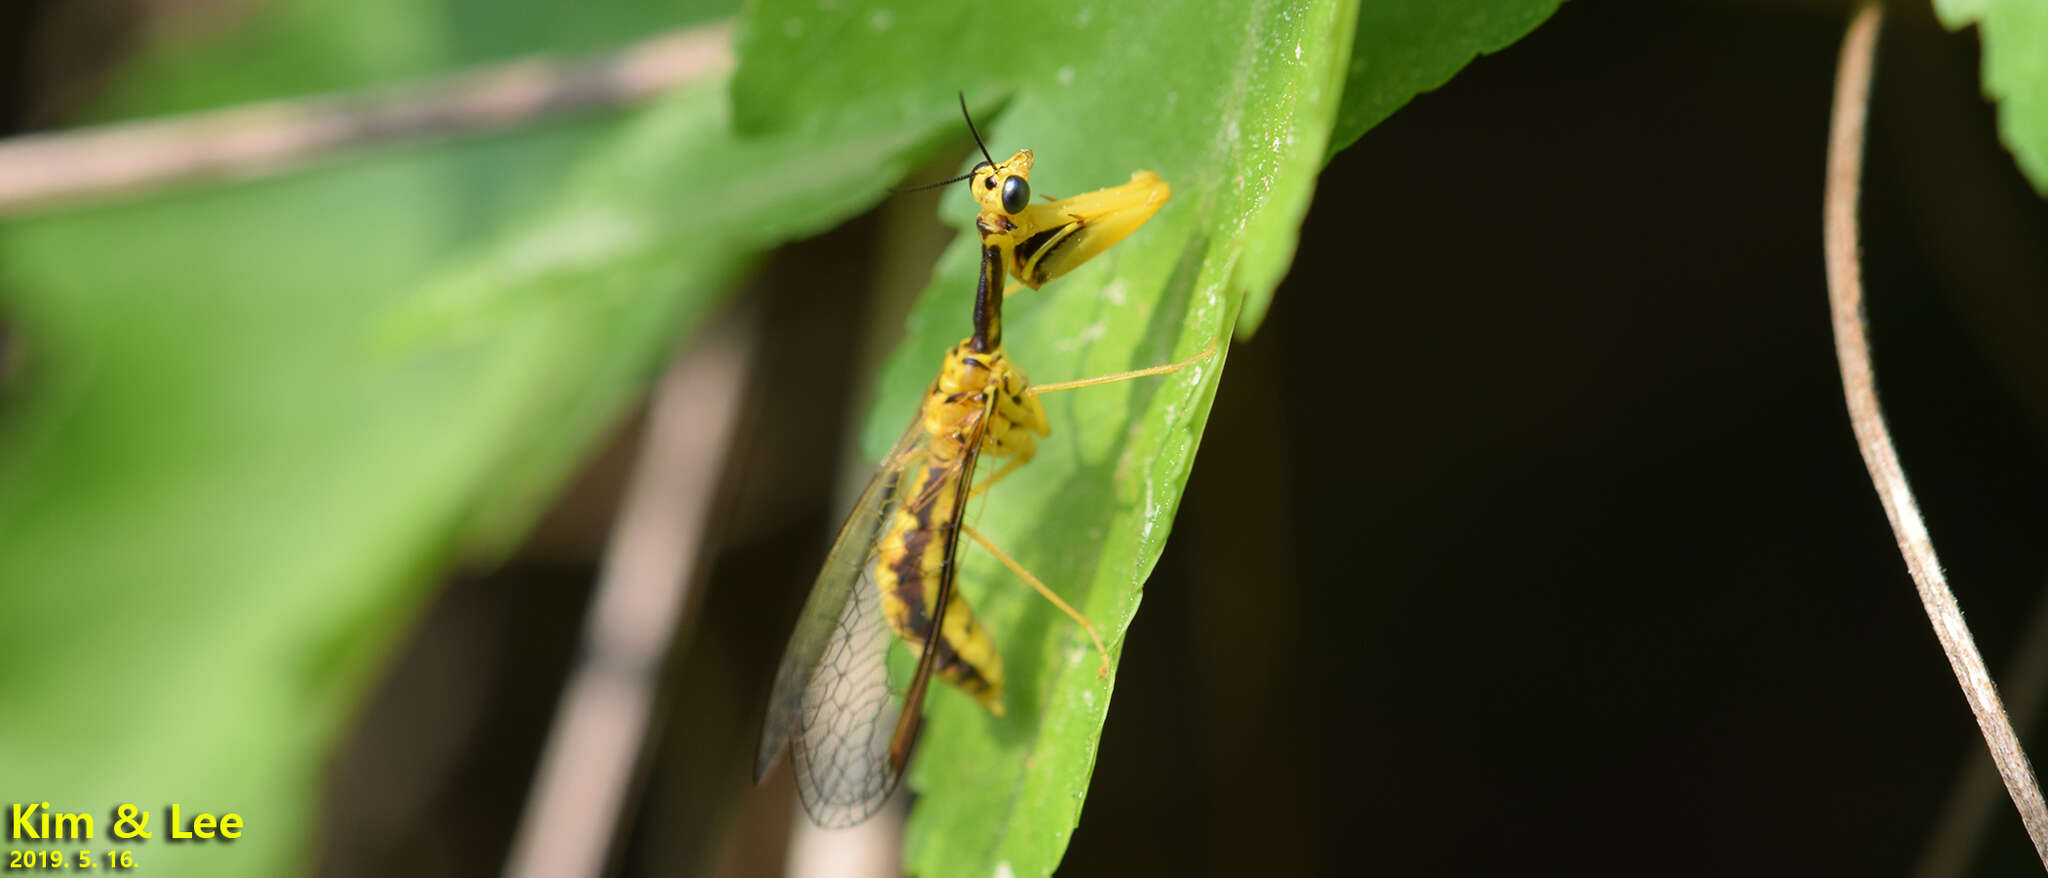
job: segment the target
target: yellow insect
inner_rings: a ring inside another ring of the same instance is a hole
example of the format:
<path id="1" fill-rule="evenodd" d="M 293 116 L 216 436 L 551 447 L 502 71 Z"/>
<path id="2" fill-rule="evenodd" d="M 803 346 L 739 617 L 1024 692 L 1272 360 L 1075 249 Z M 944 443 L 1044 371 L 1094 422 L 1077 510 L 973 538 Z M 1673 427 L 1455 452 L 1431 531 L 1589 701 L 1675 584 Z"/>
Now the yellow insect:
<path id="1" fill-rule="evenodd" d="M 813 586 L 777 674 L 755 772 L 758 782 L 788 741 L 802 802 L 813 821 L 828 828 L 856 825 L 874 813 L 896 788 L 921 728 L 924 694 L 932 677 L 953 685 L 995 715 L 1002 715 L 1003 666 L 996 646 L 954 586 L 960 537 L 971 538 L 1075 621 L 1091 638 L 1107 674 L 1109 655 L 1092 623 L 962 520 L 969 499 L 1031 459 L 1049 427 L 1039 394 L 1172 372 L 1211 356 L 1216 346 L 1178 363 L 1096 378 L 1033 387 L 1003 351 L 1000 326 L 1006 274 L 1034 288 L 1079 266 L 1129 235 L 1170 198 L 1170 187 L 1157 174 L 1140 170 L 1124 185 L 1061 200 L 1032 203 L 1028 178 L 1034 157 L 1025 149 L 1000 164 L 989 156 L 969 116 L 968 127 L 987 161 L 941 185 L 967 180 L 978 203 L 982 264 L 974 301 L 973 334 L 950 348 L 916 415 L 857 501 Z M 902 640 L 918 657 L 915 673 L 899 693 L 889 682 L 885 661 L 891 639 Z M 972 482 L 982 456 L 1008 460 L 977 489 Z"/>

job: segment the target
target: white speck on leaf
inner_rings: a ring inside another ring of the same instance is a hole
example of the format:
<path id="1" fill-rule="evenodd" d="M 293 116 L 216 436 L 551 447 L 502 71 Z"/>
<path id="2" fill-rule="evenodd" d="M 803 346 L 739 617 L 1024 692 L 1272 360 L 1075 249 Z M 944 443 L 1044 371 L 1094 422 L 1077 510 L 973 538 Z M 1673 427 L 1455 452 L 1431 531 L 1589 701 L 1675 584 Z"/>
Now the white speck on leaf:
<path id="1" fill-rule="evenodd" d="M 997 864 L 994 874 L 996 878 L 1016 878 L 1013 867 L 1006 861 Z"/>
<path id="2" fill-rule="evenodd" d="M 1074 21 L 1076 28 L 1085 28 L 1091 23 L 1093 15 L 1093 8 L 1083 7 L 1077 11 Z"/>
<path id="3" fill-rule="evenodd" d="M 1074 68 L 1070 65 L 1063 65 L 1056 72 L 1056 78 L 1060 85 L 1065 86 L 1071 86 L 1075 80 L 1076 76 Z"/>
<path id="4" fill-rule="evenodd" d="M 893 11 L 885 9 L 881 9 L 872 13 L 869 18 L 869 24 L 872 29 L 878 32 L 888 31 L 893 24 Z"/>
<path id="5" fill-rule="evenodd" d="M 1079 332 L 1059 341 L 1054 344 L 1055 350 L 1060 353 L 1069 353 L 1086 345 L 1099 340 L 1106 335 L 1106 327 L 1103 322 L 1097 321 Z"/>
<path id="6" fill-rule="evenodd" d="M 1103 299 L 1116 306 L 1121 306 L 1127 303 L 1127 290 L 1124 280 L 1120 277 L 1115 279 L 1103 289 L 1102 294 Z"/>

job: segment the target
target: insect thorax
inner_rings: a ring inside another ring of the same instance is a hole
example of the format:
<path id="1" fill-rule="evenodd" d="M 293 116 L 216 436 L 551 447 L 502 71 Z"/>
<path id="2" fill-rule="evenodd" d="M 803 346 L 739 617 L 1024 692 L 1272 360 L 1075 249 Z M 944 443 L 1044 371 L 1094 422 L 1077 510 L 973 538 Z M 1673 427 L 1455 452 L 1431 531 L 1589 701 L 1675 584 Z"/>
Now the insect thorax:
<path id="1" fill-rule="evenodd" d="M 1050 430 L 1043 408 L 1035 396 L 1027 395 L 1028 379 L 1010 363 L 1001 349 L 976 353 L 969 349 L 970 340 L 964 340 L 949 349 L 926 406 L 924 426 L 930 437 L 930 453 L 942 459 L 955 459 L 978 430 L 982 438 L 981 453 L 993 457 L 1029 457 L 1036 451 L 1033 435 L 1046 436 Z M 991 415 L 984 430 L 977 425 L 986 410 Z"/>

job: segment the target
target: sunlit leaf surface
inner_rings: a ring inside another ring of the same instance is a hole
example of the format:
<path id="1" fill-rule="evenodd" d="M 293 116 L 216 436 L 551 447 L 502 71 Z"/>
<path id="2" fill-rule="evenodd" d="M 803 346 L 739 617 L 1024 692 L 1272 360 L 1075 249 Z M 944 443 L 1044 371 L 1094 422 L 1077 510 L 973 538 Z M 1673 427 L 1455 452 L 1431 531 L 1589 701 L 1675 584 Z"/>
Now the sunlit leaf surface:
<path id="1" fill-rule="evenodd" d="M 1006 309 L 1006 347 L 1038 381 L 1065 380 L 1168 362 L 1230 337 L 1247 296 L 1267 297 L 1288 265 L 1341 98 L 1355 10 L 1346 2 L 1133 4 L 1062 2 L 1023 5 L 854 3 L 764 2 L 749 7 L 741 23 L 742 63 L 734 84 L 736 117 L 762 131 L 811 121 L 855 138 L 897 127 L 924 127 L 957 117 L 953 91 L 964 89 L 998 158 L 1024 146 L 1036 150 L 1033 191 L 1058 197 L 1123 182 L 1138 168 L 1157 170 L 1174 186 L 1173 200 L 1149 224 L 1100 259 L 1039 291 L 1015 292 Z M 966 548 L 961 585 L 998 640 L 1009 672 L 1006 717 L 990 717 L 954 691 L 938 692 L 929 703 L 934 718 L 908 780 L 919 796 L 906 851 L 907 867 L 929 875 L 1045 875 L 1057 864 L 1080 813 L 1115 679 L 1099 679 L 1086 636 L 985 554 Z M 991 492 L 978 515 L 980 529 L 1096 621 L 1115 648 L 1129 625 L 1168 533 L 1223 364 L 1221 356 L 1185 373 L 1046 397 L 1055 432 L 1032 464 Z M 869 454 L 878 454 L 908 419 L 947 346 L 967 334 L 976 267 L 973 237 L 965 232 L 941 263 L 881 381 L 866 435 Z M 965 230 L 973 209 L 964 191 L 948 199 L 945 218 Z"/>

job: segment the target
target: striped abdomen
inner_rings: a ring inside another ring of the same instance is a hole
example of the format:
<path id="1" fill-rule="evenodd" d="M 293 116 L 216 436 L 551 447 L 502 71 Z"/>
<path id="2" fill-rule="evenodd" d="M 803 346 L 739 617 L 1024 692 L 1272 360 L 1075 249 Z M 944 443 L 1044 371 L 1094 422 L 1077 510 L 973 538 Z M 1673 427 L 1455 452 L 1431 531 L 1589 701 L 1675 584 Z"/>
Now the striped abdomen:
<path id="1" fill-rule="evenodd" d="M 875 578 L 886 620 L 899 638 L 916 648 L 923 648 L 941 578 L 949 572 L 957 546 L 961 467 L 928 455 L 903 473 L 898 488 L 906 499 L 897 510 L 879 547 Z M 943 619 L 933 674 L 973 697 L 987 709 L 1000 715 L 1003 672 L 999 653 L 956 586 Z"/>

